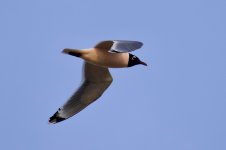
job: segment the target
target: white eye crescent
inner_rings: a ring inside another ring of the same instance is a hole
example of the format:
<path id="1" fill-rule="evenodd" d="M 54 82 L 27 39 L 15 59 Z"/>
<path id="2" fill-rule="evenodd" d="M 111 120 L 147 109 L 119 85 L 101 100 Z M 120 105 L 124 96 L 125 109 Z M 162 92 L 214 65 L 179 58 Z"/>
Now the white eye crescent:
<path id="1" fill-rule="evenodd" d="M 137 57 L 135 56 L 133 56 L 132 59 L 133 60 Z"/>

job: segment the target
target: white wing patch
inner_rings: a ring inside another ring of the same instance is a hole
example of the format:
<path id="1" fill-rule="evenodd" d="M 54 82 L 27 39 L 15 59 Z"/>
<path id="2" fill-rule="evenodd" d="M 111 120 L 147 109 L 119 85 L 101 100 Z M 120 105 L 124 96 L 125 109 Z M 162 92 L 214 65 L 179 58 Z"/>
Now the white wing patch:
<path id="1" fill-rule="evenodd" d="M 112 41 L 114 42 L 112 46 L 109 51 L 109 52 L 116 53 L 122 53 L 129 52 L 133 51 L 142 47 L 143 43 L 138 41 L 129 41 L 117 40 Z"/>

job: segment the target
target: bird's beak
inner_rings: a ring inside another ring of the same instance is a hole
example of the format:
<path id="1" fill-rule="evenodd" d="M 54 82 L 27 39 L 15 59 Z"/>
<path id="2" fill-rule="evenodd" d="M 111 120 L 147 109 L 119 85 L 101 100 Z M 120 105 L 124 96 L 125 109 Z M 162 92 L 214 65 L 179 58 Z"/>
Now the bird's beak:
<path id="1" fill-rule="evenodd" d="M 147 66 L 147 64 L 145 62 L 141 61 L 140 60 L 140 64 L 145 65 L 143 66 Z"/>

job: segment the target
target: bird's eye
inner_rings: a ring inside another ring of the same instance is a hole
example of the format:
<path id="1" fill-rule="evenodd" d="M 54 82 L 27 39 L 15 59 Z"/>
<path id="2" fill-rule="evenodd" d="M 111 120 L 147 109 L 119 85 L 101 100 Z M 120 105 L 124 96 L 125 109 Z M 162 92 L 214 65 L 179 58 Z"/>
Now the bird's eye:
<path id="1" fill-rule="evenodd" d="M 135 60 L 136 56 L 134 56 L 133 55 L 132 60 Z"/>

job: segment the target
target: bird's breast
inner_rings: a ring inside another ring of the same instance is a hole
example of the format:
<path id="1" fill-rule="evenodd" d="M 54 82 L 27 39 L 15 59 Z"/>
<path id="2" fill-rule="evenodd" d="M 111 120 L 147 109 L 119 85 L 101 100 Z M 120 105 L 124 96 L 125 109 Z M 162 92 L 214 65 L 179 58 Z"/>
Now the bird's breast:
<path id="1" fill-rule="evenodd" d="M 111 53 L 106 50 L 100 49 L 91 49 L 87 54 L 83 56 L 83 59 L 91 63 L 95 64 L 99 66 L 111 68 L 120 68 L 127 67 L 128 65 L 129 54 L 127 53 Z"/>

